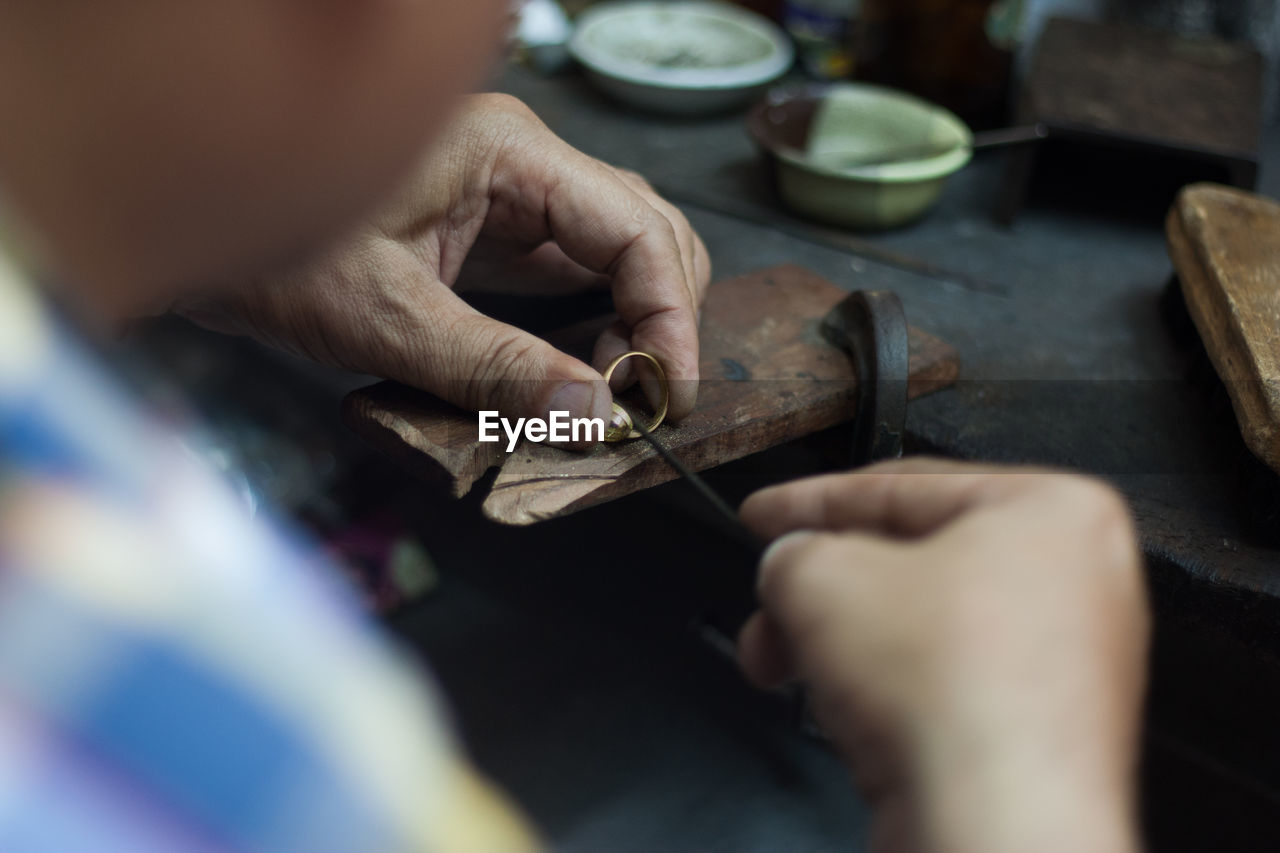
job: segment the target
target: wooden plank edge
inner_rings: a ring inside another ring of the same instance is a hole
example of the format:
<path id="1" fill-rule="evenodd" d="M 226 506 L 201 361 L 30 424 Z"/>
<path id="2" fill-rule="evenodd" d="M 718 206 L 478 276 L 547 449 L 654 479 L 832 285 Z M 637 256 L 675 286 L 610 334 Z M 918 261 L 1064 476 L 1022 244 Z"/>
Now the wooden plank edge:
<path id="1" fill-rule="evenodd" d="M 341 417 L 346 426 L 395 463 L 404 467 L 414 476 L 444 488 L 456 499 L 469 493 L 475 484 L 491 469 L 499 466 L 503 460 L 499 444 L 474 444 L 462 450 L 452 450 L 423 439 L 420 431 L 378 402 L 368 392 L 372 389 L 359 389 L 346 395 L 341 402 Z"/>
<path id="2" fill-rule="evenodd" d="M 1229 297 L 1213 279 L 1206 247 L 1193 231 L 1192 220 L 1199 219 L 1196 195 L 1218 187 L 1208 184 L 1194 184 L 1181 190 L 1166 219 L 1167 244 L 1189 313 L 1205 345 L 1205 350 L 1230 399 L 1240 432 L 1248 449 L 1273 471 L 1280 472 L 1280 406 L 1268 398 L 1267 385 L 1280 383 L 1280 377 L 1263 377 L 1251 359 L 1234 357 L 1248 352 L 1249 348 Z"/>

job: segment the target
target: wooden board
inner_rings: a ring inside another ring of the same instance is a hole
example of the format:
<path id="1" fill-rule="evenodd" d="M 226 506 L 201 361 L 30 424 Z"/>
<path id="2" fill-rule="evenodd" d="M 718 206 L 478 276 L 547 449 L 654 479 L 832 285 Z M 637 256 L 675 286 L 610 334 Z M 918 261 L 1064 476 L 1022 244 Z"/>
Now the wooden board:
<path id="1" fill-rule="evenodd" d="M 1092 131 L 1098 135 L 1185 150 L 1241 156 L 1257 160 L 1262 123 L 1263 59 L 1251 45 L 1208 38 L 1191 38 L 1110 22 L 1092 22 L 1056 17 L 1047 22 L 1038 44 L 1019 106 L 1019 120 Z"/>
<path id="2" fill-rule="evenodd" d="M 1061 158 L 1063 149 L 1113 151 L 1120 162 L 1129 157 L 1150 177 L 1152 168 L 1172 172 L 1173 181 L 1160 204 L 1165 204 L 1178 185 L 1193 178 L 1220 179 L 1249 190 L 1256 187 L 1263 115 L 1264 61 L 1250 44 L 1200 37 L 1190 38 L 1112 22 L 1089 22 L 1053 16 L 1045 24 L 1015 110 L 1015 124 L 1044 126 L 1051 147 Z M 1008 154 L 999 213 L 1000 220 L 1010 224 L 1022 208 L 1043 146 L 1020 146 Z M 1108 167 L 1098 177 L 1109 194 L 1153 191 L 1142 180 L 1125 189 L 1110 178 Z M 1083 167 L 1091 174 L 1097 167 L 1093 164 Z"/>
<path id="3" fill-rule="evenodd" d="M 796 266 L 783 266 L 713 284 L 708 293 L 702 319 L 699 400 L 694 412 L 678 425 L 663 425 L 655 435 L 693 470 L 710 468 L 853 419 L 856 384 L 849 356 L 826 342 L 818 329 L 823 316 L 848 293 L 812 272 Z M 492 465 L 502 466 L 482 508 L 487 516 L 501 523 L 523 525 L 563 515 L 673 479 L 676 475 L 644 441 L 598 446 L 583 454 L 527 442 L 508 456 L 498 444 L 478 444 L 476 416 L 451 408 L 423 393 L 385 382 L 350 394 L 343 409 L 350 427 L 425 477 L 445 482 L 454 494 L 464 494 Z M 959 372 L 956 350 L 934 336 L 911 329 L 909 395 L 917 396 L 950 384 Z M 608 317 L 557 336 L 556 343 L 577 352 L 608 322 Z"/>
<path id="4" fill-rule="evenodd" d="M 1244 191 L 1212 184 L 1196 184 L 1181 191 L 1165 222 L 1169 247 L 1188 309 L 1216 371 L 1227 389 L 1246 445 L 1266 465 L 1280 473 L 1280 204 Z"/>

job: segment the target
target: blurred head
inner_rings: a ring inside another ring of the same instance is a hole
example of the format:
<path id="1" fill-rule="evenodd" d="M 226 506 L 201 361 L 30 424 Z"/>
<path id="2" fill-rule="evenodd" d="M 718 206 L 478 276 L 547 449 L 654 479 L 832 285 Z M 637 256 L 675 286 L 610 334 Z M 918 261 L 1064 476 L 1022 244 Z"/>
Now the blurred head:
<path id="1" fill-rule="evenodd" d="M 263 271 L 313 248 L 376 202 L 415 159 L 457 95 L 481 81 L 493 62 L 508 8 L 507 0 L 120 0 L 98 4 L 73 0 L 0 3 L 0 194 L 41 239 L 62 274 L 114 305 L 161 304 L 184 287 Z"/>

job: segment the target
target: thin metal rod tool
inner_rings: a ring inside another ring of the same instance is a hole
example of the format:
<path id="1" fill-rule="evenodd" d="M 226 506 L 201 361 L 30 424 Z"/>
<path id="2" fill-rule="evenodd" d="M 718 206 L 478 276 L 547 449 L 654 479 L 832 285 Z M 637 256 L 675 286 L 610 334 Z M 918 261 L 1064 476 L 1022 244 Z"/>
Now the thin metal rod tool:
<path id="1" fill-rule="evenodd" d="M 634 428 L 651 445 L 664 461 L 709 502 L 736 540 L 749 549 L 758 560 L 767 545 L 740 520 L 736 511 L 702 478 L 685 465 L 661 443 L 652 434 L 644 425 L 637 421 Z"/>
<path id="2" fill-rule="evenodd" d="M 971 151 L 976 151 L 1041 141 L 1048 136 L 1048 129 L 1043 123 L 978 132 L 973 135 L 971 144 L 967 146 Z M 851 158 L 843 161 L 839 164 L 841 168 L 861 168 L 874 166 L 889 165 L 940 156 L 961 146 L 944 150 L 934 146 L 914 146 L 900 148 L 869 157 Z"/>

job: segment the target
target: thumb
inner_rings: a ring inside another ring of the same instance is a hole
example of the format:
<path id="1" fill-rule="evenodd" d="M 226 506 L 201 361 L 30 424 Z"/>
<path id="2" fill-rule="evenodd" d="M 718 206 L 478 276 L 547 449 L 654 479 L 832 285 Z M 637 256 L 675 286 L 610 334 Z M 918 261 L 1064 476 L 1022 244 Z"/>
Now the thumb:
<path id="1" fill-rule="evenodd" d="M 535 335 L 485 316 L 442 287 L 435 310 L 435 320 L 425 332 L 429 339 L 420 350 L 430 355 L 408 363 L 408 375 L 399 378 L 470 411 L 497 410 L 505 417 L 546 417 L 551 411 L 568 412 L 570 417 L 609 419 L 612 396 L 600 373 L 582 361 L 559 350 Z"/>

